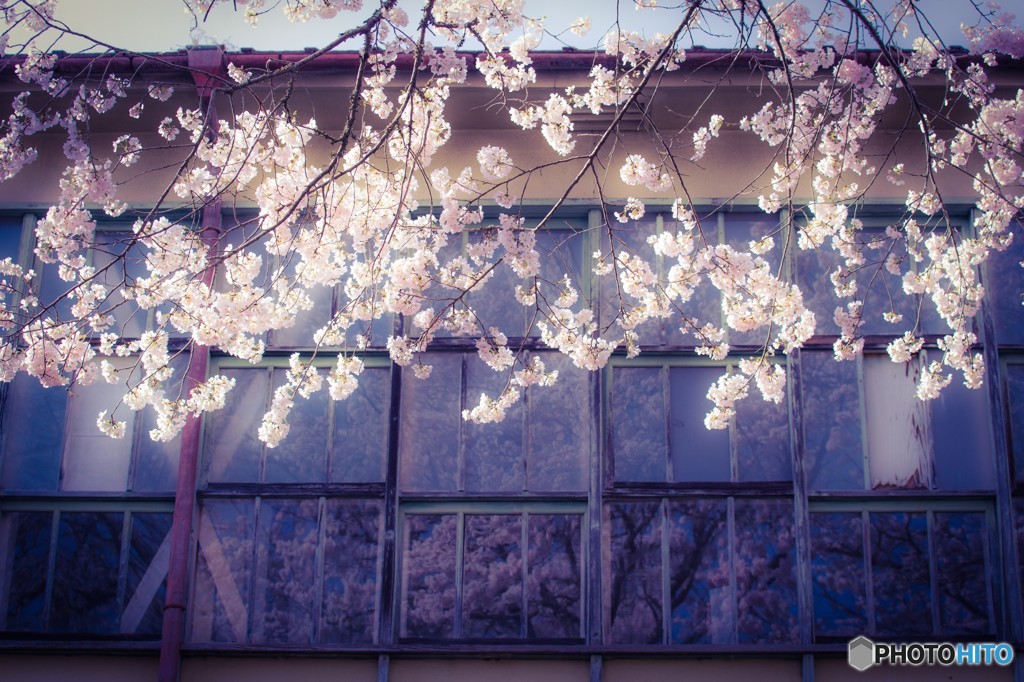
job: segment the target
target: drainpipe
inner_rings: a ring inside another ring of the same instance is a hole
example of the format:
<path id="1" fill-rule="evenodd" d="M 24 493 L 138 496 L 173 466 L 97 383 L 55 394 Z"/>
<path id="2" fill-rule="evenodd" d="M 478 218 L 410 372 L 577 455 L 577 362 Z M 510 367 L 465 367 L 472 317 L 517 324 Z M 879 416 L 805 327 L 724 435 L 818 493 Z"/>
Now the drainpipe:
<path id="1" fill-rule="evenodd" d="M 183 428 L 171 530 L 171 542 L 162 631 L 158 678 L 159 682 L 178 682 L 180 675 L 180 652 L 184 628 L 185 605 L 188 591 L 188 570 L 191 551 L 194 513 L 196 504 L 196 487 L 201 428 L 201 419 L 194 415 L 189 415 Z M 208 134 L 215 134 L 216 111 L 212 97 L 213 91 L 209 84 L 211 77 L 224 73 L 223 52 L 220 48 L 191 49 L 188 53 L 188 63 L 198 90 L 201 106 L 206 111 Z M 221 203 L 219 197 L 208 201 L 203 209 L 201 237 L 211 255 L 216 253 L 221 229 Z M 209 347 L 193 344 L 185 385 L 188 392 L 206 379 L 209 357 Z M 203 274 L 203 283 L 212 287 L 215 267 L 211 265 Z"/>

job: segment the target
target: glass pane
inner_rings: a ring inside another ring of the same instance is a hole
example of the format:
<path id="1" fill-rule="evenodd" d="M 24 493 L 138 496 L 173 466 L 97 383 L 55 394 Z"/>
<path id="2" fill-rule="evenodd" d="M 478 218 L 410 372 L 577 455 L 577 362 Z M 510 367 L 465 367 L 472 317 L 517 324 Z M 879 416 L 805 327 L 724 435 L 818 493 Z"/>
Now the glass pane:
<path id="1" fill-rule="evenodd" d="M 513 271 L 508 258 L 493 268 L 491 277 L 468 293 L 467 300 L 475 309 L 484 330 L 494 326 L 511 338 L 526 336 L 534 317 L 538 314 L 535 306 L 525 306 L 515 298 L 515 286 L 520 285 L 527 287 L 532 284 L 532 280 L 523 280 Z M 481 242 L 480 236 L 474 235 L 469 238 L 472 245 Z M 499 247 L 495 254 L 495 259 L 504 254 L 504 250 Z"/>
<path id="2" fill-rule="evenodd" d="M 904 241 L 900 239 L 893 241 L 886 236 L 883 227 L 863 229 L 861 238 L 866 243 L 873 241 L 883 244 L 881 249 L 864 249 L 868 262 L 857 272 L 858 286 L 857 300 L 864 300 L 863 311 L 864 323 L 859 332 L 864 335 L 887 335 L 898 336 L 907 330 L 913 329 L 917 320 L 919 303 L 915 298 L 904 294 L 902 286 L 902 275 L 898 276 L 888 272 L 885 263 L 886 259 L 893 257 L 899 261 L 902 273 L 908 271 L 909 265 Z M 884 320 L 883 315 L 890 311 L 902 315 L 903 319 L 895 324 Z M 931 333 L 937 330 L 928 328 Z"/>
<path id="3" fill-rule="evenodd" d="M 57 490 L 59 471 L 67 401 L 67 391 L 61 387 L 43 388 L 34 377 L 19 372 L 9 386 L 4 407 L 5 417 L 2 482 L 4 490 Z"/>
<path id="4" fill-rule="evenodd" d="M 727 505 L 726 500 L 704 500 L 699 501 L 671 503 L 669 508 L 670 530 L 670 594 L 672 614 L 670 634 L 672 643 L 683 644 L 731 643 L 734 635 L 728 554 Z"/>
<path id="5" fill-rule="evenodd" d="M 464 426 L 465 490 L 477 492 L 522 492 L 525 487 L 525 470 L 523 454 L 524 409 L 522 402 L 518 402 L 507 411 L 505 419 L 499 423 L 477 424 L 465 422 Z M 475 356 L 466 356 L 466 398 L 467 408 L 477 405 L 482 393 L 493 399 L 502 393 L 509 380 L 508 372 L 495 372 Z"/>
<path id="6" fill-rule="evenodd" d="M 157 414 L 152 408 L 145 408 L 140 415 L 140 432 L 136 449 L 136 460 L 133 491 L 173 491 L 176 485 L 181 444 L 181 434 L 166 442 L 157 442 L 152 440 L 148 434 L 157 427 Z M 172 376 L 168 381 L 167 386 L 177 387 L 182 382 L 189 366 L 189 354 L 182 353 L 171 361 Z M 171 399 L 177 399 L 177 390 L 165 397 Z"/>
<path id="7" fill-rule="evenodd" d="M 316 598 L 315 559 L 318 541 L 318 523 L 319 503 L 317 499 L 294 500 L 263 499 L 261 504 L 255 577 L 255 601 L 251 640 L 257 642 L 312 644 L 316 619 Z"/>
<path id="8" fill-rule="evenodd" d="M 991 489 L 994 485 L 994 464 L 987 387 L 976 390 L 969 389 L 955 377 L 953 382 L 943 390 L 938 398 L 929 402 L 931 410 L 931 433 L 934 446 L 934 462 L 936 486 L 943 489 L 963 489 L 968 490 Z"/>
<path id="9" fill-rule="evenodd" d="M 402 491 L 454 491 L 458 489 L 458 465 L 462 423 L 460 401 L 462 382 L 462 354 L 436 354 L 424 356 L 424 363 L 432 365 L 431 375 L 426 379 L 417 379 L 409 369 L 402 373 L 402 400 L 400 410 L 400 478 Z"/>
<path id="10" fill-rule="evenodd" d="M 581 638 L 581 518 L 578 514 L 530 514 L 528 518 L 529 534 L 527 593 L 528 613 L 527 636 L 533 638 Z"/>
<path id="11" fill-rule="evenodd" d="M 584 222 L 560 219 L 551 221 L 550 226 L 555 227 L 577 223 L 567 230 L 559 229 L 543 230 L 537 231 L 537 250 L 540 255 L 540 273 L 538 278 L 539 300 L 556 301 L 564 287 L 564 279 L 567 274 L 574 289 L 583 297 L 588 293 L 588 288 L 582 279 L 582 260 L 585 241 L 585 233 L 575 229 L 585 229 Z M 540 335 L 536 325 L 531 332 L 532 335 Z"/>
<path id="12" fill-rule="evenodd" d="M 8 578 L 7 608 L 5 630 L 14 631 L 42 631 L 46 626 L 45 601 L 46 578 L 48 573 L 53 513 L 47 512 L 8 512 L 0 517 L 0 573 Z"/>
<path id="13" fill-rule="evenodd" d="M 814 595 L 814 626 L 816 635 L 854 637 L 867 631 L 866 586 L 861 513 L 812 513 L 811 518 L 811 566 Z"/>
<path id="14" fill-rule="evenodd" d="M 941 630 L 945 633 L 968 634 L 985 634 L 994 633 L 990 611 L 987 586 L 992 570 L 985 548 L 985 539 L 988 533 L 983 512 L 950 512 L 946 513 L 935 513 L 935 533 Z"/>
<path id="15" fill-rule="evenodd" d="M 463 573 L 463 635 L 467 637 L 520 637 L 522 624 L 523 581 L 522 548 L 522 519 L 520 515 L 465 515 L 465 553 Z"/>
<path id="16" fill-rule="evenodd" d="M 786 399 L 777 404 L 763 400 L 758 392 L 752 387 L 750 396 L 736 404 L 735 431 L 737 458 L 737 479 L 741 481 L 788 481 L 792 479 L 792 470 L 789 431 L 789 418 Z"/>
<path id="17" fill-rule="evenodd" d="M 996 335 L 999 344 L 1024 344 L 1024 318 L 1021 314 L 1022 294 L 1024 290 L 1024 270 L 1018 265 L 1024 258 L 1024 228 L 1018 221 L 1010 225 L 1015 235 L 1012 244 L 1003 252 L 992 251 L 985 268 L 987 275 L 984 282 L 987 302 L 993 313 Z"/>
<path id="18" fill-rule="evenodd" d="M 871 532 L 873 592 L 875 601 L 876 633 L 880 635 L 923 635 L 932 632 L 931 596 L 926 515 L 922 513 L 879 513 L 870 515 Z"/>
<path id="19" fill-rule="evenodd" d="M 289 429 L 288 435 L 275 447 L 266 449 L 264 481 L 270 483 L 308 483 L 321 482 L 326 479 L 327 440 L 329 429 L 329 415 L 330 399 L 327 389 L 323 388 L 306 399 L 299 395 L 295 396 L 293 407 L 288 417 Z M 275 368 L 274 373 L 274 390 L 287 383 L 286 370 L 282 368 Z M 326 371 L 320 371 L 321 375 L 325 375 Z"/>
<path id="20" fill-rule="evenodd" d="M 267 409 L 267 398 L 269 391 L 269 373 L 264 369 L 223 369 L 219 373 L 225 377 L 235 379 L 235 386 L 227 397 L 225 407 L 208 417 L 205 433 L 205 450 L 209 465 L 209 481 L 214 482 L 257 482 L 259 478 L 259 467 L 263 447 L 257 436 L 258 427 Z"/>
<path id="21" fill-rule="evenodd" d="M 615 255 L 625 254 L 632 258 L 638 256 L 645 260 L 660 279 L 664 279 L 663 273 L 659 273 L 659 258 L 655 253 L 652 246 L 647 243 L 647 237 L 657 235 L 657 223 L 655 215 L 649 214 L 640 220 L 622 224 L 613 220 L 611 227 L 614 233 L 614 240 L 610 245 L 606 226 L 601 228 L 602 238 L 601 252 L 607 263 L 611 263 L 610 253 L 613 246 Z M 637 299 L 619 292 L 616 282 L 616 274 L 614 270 L 599 278 L 602 305 L 601 310 L 601 325 L 609 325 L 620 319 L 623 313 L 628 314 L 640 303 Z M 651 319 L 634 328 L 640 338 L 640 344 L 647 346 L 656 346 L 666 343 L 665 332 L 666 321 L 659 319 Z"/>
<path id="22" fill-rule="evenodd" d="M 92 250 L 93 265 L 99 273 L 98 281 L 107 286 L 110 293 L 106 300 L 100 304 L 99 312 L 106 314 L 112 314 L 114 318 L 113 328 L 123 337 L 139 338 L 145 330 L 147 321 L 147 311 L 140 308 L 135 301 L 125 301 L 122 295 L 123 287 L 126 283 L 130 285 L 134 284 L 136 279 L 147 275 L 141 247 L 128 248 L 134 237 L 134 232 L 130 230 L 96 230 L 96 247 Z"/>
<path id="23" fill-rule="evenodd" d="M 73 299 L 68 295 L 73 285 L 59 277 L 59 267 L 56 263 L 44 264 L 40 262 L 41 276 L 38 292 L 38 298 L 40 306 L 46 308 L 46 314 L 48 318 L 63 321 L 69 321 L 75 319 L 71 312 L 73 305 Z"/>
<path id="24" fill-rule="evenodd" d="M 171 513 L 139 513 L 132 513 L 132 525 L 126 589 L 126 603 L 122 616 L 121 633 L 134 633 L 157 636 L 161 634 L 166 587 L 166 579 L 169 562 Z"/>
<path id="25" fill-rule="evenodd" d="M 863 359 L 865 404 L 869 467 L 872 488 L 909 488 L 928 487 L 930 480 L 930 441 L 927 404 L 916 397 L 916 388 L 920 375 L 920 362 L 915 360 L 905 364 L 894 363 L 886 356 L 868 356 Z"/>
<path id="26" fill-rule="evenodd" d="M 793 504 L 790 500 L 739 500 L 735 501 L 735 540 L 738 642 L 743 643 L 793 642 L 798 638 L 797 595 L 795 564 Z"/>
<path id="27" fill-rule="evenodd" d="M 307 290 L 313 304 L 311 310 L 296 310 L 294 326 L 273 331 L 269 335 L 270 341 L 269 345 L 275 347 L 295 347 L 312 348 L 316 346 L 313 338 L 314 332 L 326 325 L 332 316 L 334 287 L 322 286 L 317 286 Z M 286 268 L 290 275 L 294 273 L 295 267 Z"/>
<path id="28" fill-rule="evenodd" d="M 454 635 L 455 598 L 456 537 L 458 517 L 454 514 L 432 515 L 409 514 L 405 517 L 406 535 L 406 551 L 403 560 L 403 608 L 401 630 L 402 636 L 411 637 L 446 638 Z"/>
<path id="29" fill-rule="evenodd" d="M 761 256 L 770 266 L 769 274 L 779 277 L 783 276 L 780 271 L 782 247 L 785 239 L 777 216 L 753 213 L 725 214 L 725 243 L 738 250 L 748 251 L 750 242 L 757 242 L 769 237 L 775 241 L 774 246 Z M 750 345 L 763 346 L 769 338 L 767 326 L 754 330 L 741 332 L 730 328 L 728 332 L 728 342 L 732 345 Z"/>
<path id="30" fill-rule="evenodd" d="M 346 400 L 333 402 L 334 415 L 333 458 L 331 465 L 331 482 L 357 483 L 379 482 L 384 480 L 387 460 L 390 417 L 391 411 L 391 370 L 386 367 L 367 367 L 359 377 L 359 386 Z"/>
<path id="31" fill-rule="evenodd" d="M 688 367 L 670 369 L 671 391 L 671 445 L 674 480 L 685 482 L 722 482 L 731 480 L 730 443 L 728 430 L 708 430 L 703 421 L 713 405 L 706 397 L 708 389 L 723 373 L 723 368 L 711 367 Z"/>
<path id="32" fill-rule="evenodd" d="M 211 500 L 204 503 L 200 515 L 198 531 L 198 552 L 191 605 L 192 615 L 192 640 L 200 642 L 214 641 L 241 643 L 247 641 L 250 599 L 249 594 L 253 560 L 253 544 L 255 515 L 254 502 L 250 500 Z"/>
<path id="33" fill-rule="evenodd" d="M 818 248 L 806 250 L 801 249 L 796 252 L 797 283 L 803 295 L 804 305 L 814 313 L 816 322 L 816 335 L 839 335 L 839 328 L 834 321 L 834 314 L 836 307 L 844 307 L 850 299 L 837 299 L 829 276 L 842 261 L 841 257 L 831 248 L 831 243 Z"/>
<path id="34" fill-rule="evenodd" d="M 10 258 L 15 263 L 19 263 L 20 247 L 20 243 L 22 231 L 22 222 L 20 218 L 14 217 L 4 217 L 0 219 L 0 259 Z"/>
<path id="35" fill-rule="evenodd" d="M 118 582 L 123 526 L 123 513 L 64 512 L 60 515 L 50 623 L 50 629 L 55 631 L 101 633 L 117 632 L 119 623 Z"/>
<path id="36" fill-rule="evenodd" d="M 377 604 L 377 584 L 382 506 L 378 501 L 328 500 L 327 505 L 324 558 L 323 598 L 319 640 L 324 643 L 369 643 L 375 641 Z"/>
<path id="37" fill-rule="evenodd" d="M 663 368 L 615 367 L 613 371 L 611 391 L 611 446 L 614 464 L 615 480 L 621 482 L 644 481 L 657 482 L 666 480 L 666 460 L 667 446 L 664 383 L 664 372 Z"/>
<path id="38" fill-rule="evenodd" d="M 707 271 L 698 274 L 689 269 L 685 270 L 679 267 L 678 262 L 670 259 L 662 265 L 666 273 L 666 280 L 670 282 L 682 282 L 694 288 L 691 298 L 686 302 L 681 304 L 682 314 L 695 319 L 697 329 L 709 323 L 719 327 L 724 325 L 721 291 L 710 282 Z M 702 216 L 694 235 L 697 250 L 714 249 L 719 243 L 718 215 Z M 692 345 L 695 341 L 693 323 L 683 323 L 685 327 L 679 328 L 680 319 L 678 315 L 674 315 L 667 324 L 666 332 L 667 342 L 677 344 L 685 341 Z M 664 232 L 676 233 L 685 230 L 681 224 L 666 217 L 663 227 Z"/>
<path id="39" fill-rule="evenodd" d="M 136 413 L 119 402 L 125 391 L 127 376 L 136 359 L 116 359 L 112 362 L 120 370 L 118 383 L 112 384 L 99 380 L 89 386 L 75 386 L 68 415 L 67 436 L 64 452 L 62 488 L 69 491 L 103 491 L 112 492 L 125 491 L 127 487 Z M 126 435 L 119 439 L 113 439 L 102 433 L 96 424 L 98 415 L 101 410 L 108 410 L 114 420 L 127 422 Z"/>
<path id="40" fill-rule="evenodd" d="M 1010 424 L 1010 436 L 1015 476 L 1018 483 L 1024 482 L 1024 365 L 1006 365 L 1006 376 Z"/>
<path id="41" fill-rule="evenodd" d="M 592 406 L 590 383 L 590 372 L 575 367 L 570 359 L 558 353 L 542 353 L 541 357 L 548 371 L 557 370 L 559 374 L 557 382 L 551 387 L 531 387 L 527 391 L 529 441 L 526 470 L 529 491 L 536 492 L 583 492 L 587 487 L 591 436 Z"/>
<path id="42" fill-rule="evenodd" d="M 640 643 L 655 644 L 663 642 L 662 567 L 661 557 L 662 525 L 661 506 L 659 502 L 610 504 L 606 507 L 608 540 L 605 550 L 607 584 L 605 598 L 608 641 L 618 643 Z"/>
<path id="43" fill-rule="evenodd" d="M 864 490 L 864 460 L 858 372 L 856 362 L 836 362 L 831 352 L 802 351 L 800 357 L 802 414 L 805 450 L 805 471 L 810 490 Z"/>

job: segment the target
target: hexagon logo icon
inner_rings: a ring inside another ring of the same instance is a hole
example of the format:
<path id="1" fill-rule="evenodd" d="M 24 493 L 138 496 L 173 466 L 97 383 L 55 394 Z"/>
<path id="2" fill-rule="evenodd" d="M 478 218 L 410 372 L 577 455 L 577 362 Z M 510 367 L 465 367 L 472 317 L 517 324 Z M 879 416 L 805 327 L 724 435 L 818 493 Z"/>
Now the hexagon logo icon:
<path id="1" fill-rule="evenodd" d="M 849 665 L 858 671 L 864 672 L 874 664 L 874 643 L 863 635 L 849 642 L 848 655 L 848 661 Z"/>

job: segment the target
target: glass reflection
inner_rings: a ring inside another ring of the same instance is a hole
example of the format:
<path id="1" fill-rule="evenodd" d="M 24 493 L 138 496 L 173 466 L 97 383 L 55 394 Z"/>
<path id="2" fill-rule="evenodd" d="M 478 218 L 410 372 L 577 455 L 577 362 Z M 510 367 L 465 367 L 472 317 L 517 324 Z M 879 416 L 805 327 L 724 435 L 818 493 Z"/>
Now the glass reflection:
<path id="1" fill-rule="evenodd" d="M 255 576 L 255 600 L 251 639 L 255 642 L 265 642 L 307 644 L 312 642 L 315 619 L 315 557 L 318 541 L 318 500 L 272 500 L 264 499 L 261 504 Z"/>
<path id="2" fill-rule="evenodd" d="M 962 634 L 985 634 L 993 632 L 987 587 L 987 578 L 991 571 L 985 546 L 985 539 L 988 534 L 984 514 L 980 512 L 935 513 L 935 533 L 938 580 L 939 612 L 942 632 Z"/>
<path id="3" fill-rule="evenodd" d="M 443 638 L 454 636 L 455 597 L 456 535 L 458 517 L 453 514 L 410 514 L 405 517 L 406 533 L 405 554 L 403 558 L 403 575 L 404 595 L 401 632 L 403 636 L 414 637 Z"/>
<path id="4" fill-rule="evenodd" d="M 119 619 L 118 582 L 124 514 L 111 512 L 65 512 L 60 514 L 50 622 L 50 629 L 55 631 L 104 633 L 117 631 Z"/>
<path id="5" fill-rule="evenodd" d="M 366 483 L 384 481 L 388 443 L 391 396 L 391 378 L 390 369 L 386 367 L 367 367 L 359 377 L 359 388 L 344 401 L 333 402 L 334 416 L 333 459 L 331 466 L 331 482 Z"/>
<path id="6" fill-rule="evenodd" d="M 465 515 L 465 551 L 463 573 L 463 635 L 467 637 L 517 637 L 521 636 L 523 587 L 522 542 L 522 523 L 520 515 Z"/>
<path id="7" fill-rule="evenodd" d="M 505 419 L 499 423 L 477 424 L 465 422 L 463 426 L 465 441 L 464 457 L 465 477 L 465 490 L 477 492 L 521 492 L 525 487 L 525 476 L 523 456 L 523 436 L 525 411 L 522 402 L 518 402 L 507 411 Z M 482 393 L 492 398 L 500 395 L 507 385 L 509 377 L 507 372 L 496 372 L 487 366 L 477 357 L 467 355 L 465 367 L 467 375 L 465 392 L 467 408 L 476 405 Z"/>
<path id="8" fill-rule="evenodd" d="M 666 481 L 666 455 L 668 447 L 666 432 L 666 427 L 663 368 L 615 367 L 611 386 L 611 446 L 614 459 L 615 480 L 624 482 L 643 481 Z"/>
<path id="9" fill-rule="evenodd" d="M 932 631 L 930 576 L 928 552 L 927 516 L 923 513 L 879 512 L 871 514 L 871 554 L 876 633 L 887 635 L 922 635 Z"/>
<path id="10" fill-rule="evenodd" d="M 858 371 L 856 362 L 836 362 L 832 352 L 801 351 L 800 356 L 802 411 L 805 451 L 804 465 L 809 488 L 813 490 L 864 490 L 864 459 Z"/>
<path id="11" fill-rule="evenodd" d="M 4 490 L 56 490 L 58 486 L 59 471 L 67 403 L 67 392 L 60 387 L 45 388 L 40 385 L 38 380 L 20 372 L 9 385 L 4 410 L 4 432 L 3 436 L 2 481 Z"/>
<path id="12" fill-rule="evenodd" d="M 861 513 L 811 513 L 811 566 L 814 596 L 815 634 L 821 635 L 854 637 L 867 631 L 868 625 L 862 521 Z"/>
<path id="13" fill-rule="evenodd" d="M 581 516 L 577 514 L 529 514 L 528 519 L 529 543 L 528 556 L 527 597 L 528 611 L 527 636 L 533 638 L 577 638 L 581 636 Z"/>
<path id="14" fill-rule="evenodd" d="M 263 481 L 273 483 L 323 482 L 326 477 L 326 456 L 328 444 L 330 397 L 326 388 L 306 398 L 296 395 L 292 409 L 287 418 L 290 428 L 287 436 L 275 447 L 267 449 Z M 287 384 L 287 370 L 283 368 L 274 368 L 273 385 L 274 389 Z M 326 376 L 326 370 L 319 370 L 320 376 Z"/>
<path id="15" fill-rule="evenodd" d="M 765 401 L 752 388 L 752 395 L 737 404 L 734 426 L 737 460 L 737 476 L 739 481 L 792 481 L 792 470 L 789 431 L 789 418 L 786 400 L 778 404 Z"/>
<path id="16" fill-rule="evenodd" d="M 168 513 L 145 513 L 133 512 L 132 517 L 131 543 L 128 560 L 126 594 L 133 602 L 140 598 L 145 599 L 152 592 L 148 602 L 142 604 L 144 611 L 133 632 L 157 636 L 161 633 L 166 587 L 166 563 L 161 567 L 152 568 L 159 549 L 168 538 L 170 532 L 172 515 Z M 158 584 L 155 588 L 146 582 L 158 579 Z M 125 607 L 125 618 L 127 616 L 131 601 Z M 121 631 L 125 631 L 124 622 Z"/>
<path id="17" fill-rule="evenodd" d="M 375 640 L 378 568 L 382 503 L 375 501 L 328 500 L 327 505 L 324 560 L 323 597 L 320 636 L 321 643 L 369 643 Z"/>
<path id="18" fill-rule="evenodd" d="M 1006 369 L 1006 378 L 1009 409 L 1010 431 L 1013 462 L 1016 479 L 1018 483 L 1024 482 L 1024 365 L 1015 365 L 1007 364 Z"/>
<path id="19" fill-rule="evenodd" d="M 248 634 L 249 587 L 252 571 L 255 513 L 254 500 L 211 500 L 204 503 L 200 515 L 198 531 L 198 552 L 192 601 L 192 637 L 193 641 L 245 642 Z"/>
<path id="20" fill-rule="evenodd" d="M 798 637 L 797 598 L 795 567 L 793 504 L 790 500 L 739 500 L 735 500 L 735 540 L 738 642 L 745 643 L 792 642 Z"/>
<path id="21" fill-rule="evenodd" d="M 931 415 L 930 426 L 934 451 L 935 485 L 942 489 L 976 490 L 991 489 L 994 484 L 994 467 L 988 399 L 985 389 L 977 390 L 969 389 L 959 380 L 955 380 L 945 388 L 937 399 L 930 401 Z"/>
<path id="22" fill-rule="evenodd" d="M 617 503 L 606 506 L 608 536 L 605 561 L 610 564 L 610 583 L 605 594 L 609 641 L 617 643 L 661 643 L 663 639 L 661 544 L 662 520 L 660 503 Z"/>
<path id="23" fill-rule="evenodd" d="M 401 488 L 405 491 L 454 491 L 458 489 L 458 463 L 462 424 L 459 401 L 453 397 L 461 395 L 462 379 L 462 354 L 431 353 L 423 356 L 423 362 L 434 367 L 428 379 L 416 379 L 410 370 L 402 373 L 402 399 L 399 447 Z"/>
<path id="24" fill-rule="evenodd" d="M 53 514 L 49 512 L 10 512 L 0 515 L 0 541 L 4 550 L 0 557 L 0 574 L 9 575 L 5 629 L 11 631 L 42 631 L 46 624 L 45 602 L 46 580 L 48 572 Z"/>
<path id="25" fill-rule="evenodd" d="M 263 447 L 257 436 L 259 424 L 266 411 L 269 392 L 269 373 L 264 369 L 226 369 L 219 371 L 224 377 L 235 380 L 235 386 L 228 394 L 225 407 L 210 416 L 206 431 L 205 448 L 209 466 L 209 481 L 214 482 L 257 482 Z"/>
<path id="26" fill-rule="evenodd" d="M 986 299 L 993 313 L 996 336 L 999 344 L 1024 344 L 1024 321 L 1021 314 L 1021 293 L 1024 289 L 1024 270 L 1018 265 L 1024 258 L 1024 241 L 1020 237 L 1023 231 L 1021 222 L 1016 222 L 1011 225 L 1015 238 L 1009 247 L 1003 251 L 992 250 L 986 265 L 986 270 L 989 276 L 985 279 Z"/>
<path id="27" fill-rule="evenodd" d="M 671 503 L 669 509 L 670 531 L 670 554 L 671 642 L 680 644 L 731 643 L 733 629 L 729 563 L 728 558 L 727 503 L 723 500 L 702 500 L 698 501 Z"/>
<path id="28" fill-rule="evenodd" d="M 527 399 L 529 442 L 526 467 L 528 489 L 535 492 L 585 491 L 587 486 L 592 413 L 590 385 L 590 373 L 574 366 L 570 359 L 559 353 L 542 353 L 541 357 L 548 371 L 559 371 L 558 381 L 552 387 L 532 387 L 527 390 Z"/>

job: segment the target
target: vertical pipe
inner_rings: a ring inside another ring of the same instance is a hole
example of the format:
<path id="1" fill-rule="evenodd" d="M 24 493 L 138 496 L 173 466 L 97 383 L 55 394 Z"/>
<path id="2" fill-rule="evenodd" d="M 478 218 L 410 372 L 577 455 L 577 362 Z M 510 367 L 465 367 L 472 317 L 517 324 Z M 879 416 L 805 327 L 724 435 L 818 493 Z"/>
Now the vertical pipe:
<path id="1" fill-rule="evenodd" d="M 198 459 L 201 431 L 201 417 L 189 415 L 183 428 L 172 520 L 170 553 L 163 621 L 159 666 L 159 682 L 178 682 L 180 671 L 180 650 L 183 634 L 185 603 L 187 596 L 189 557 L 194 514 Z M 202 239 L 212 254 L 216 247 L 221 227 L 220 199 L 216 199 L 204 206 Z M 206 378 L 209 359 L 209 347 L 193 345 L 185 385 L 189 392 Z M 204 273 L 204 283 L 212 285 L 214 270 L 212 266 Z"/>
<path id="2" fill-rule="evenodd" d="M 158 677 L 159 682 L 178 682 L 180 674 L 180 653 L 184 627 L 185 604 L 188 590 L 188 570 L 195 506 L 197 473 L 201 431 L 201 417 L 189 415 L 183 428 L 171 532 L 171 542 L 162 630 Z M 222 49 L 191 49 L 188 54 L 188 65 L 197 87 L 200 103 L 206 109 L 206 129 L 208 137 L 216 134 L 216 111 L 212 88 L 208 86 L 212 76 L 222 74 L 225 70 Z M 207 200 L 203 208 L 201 237 L 206 247 L 212 263 L 217 250 L 222 226 L 221 203 L 219 196 Z M 209 347 L 193 344 L 184 387 L 186 395 L 206 379 L 209 360 Z M 203 273 L 203 282 L 209 287 L 213 286 L 215 266 L 211 263 Z"/>

